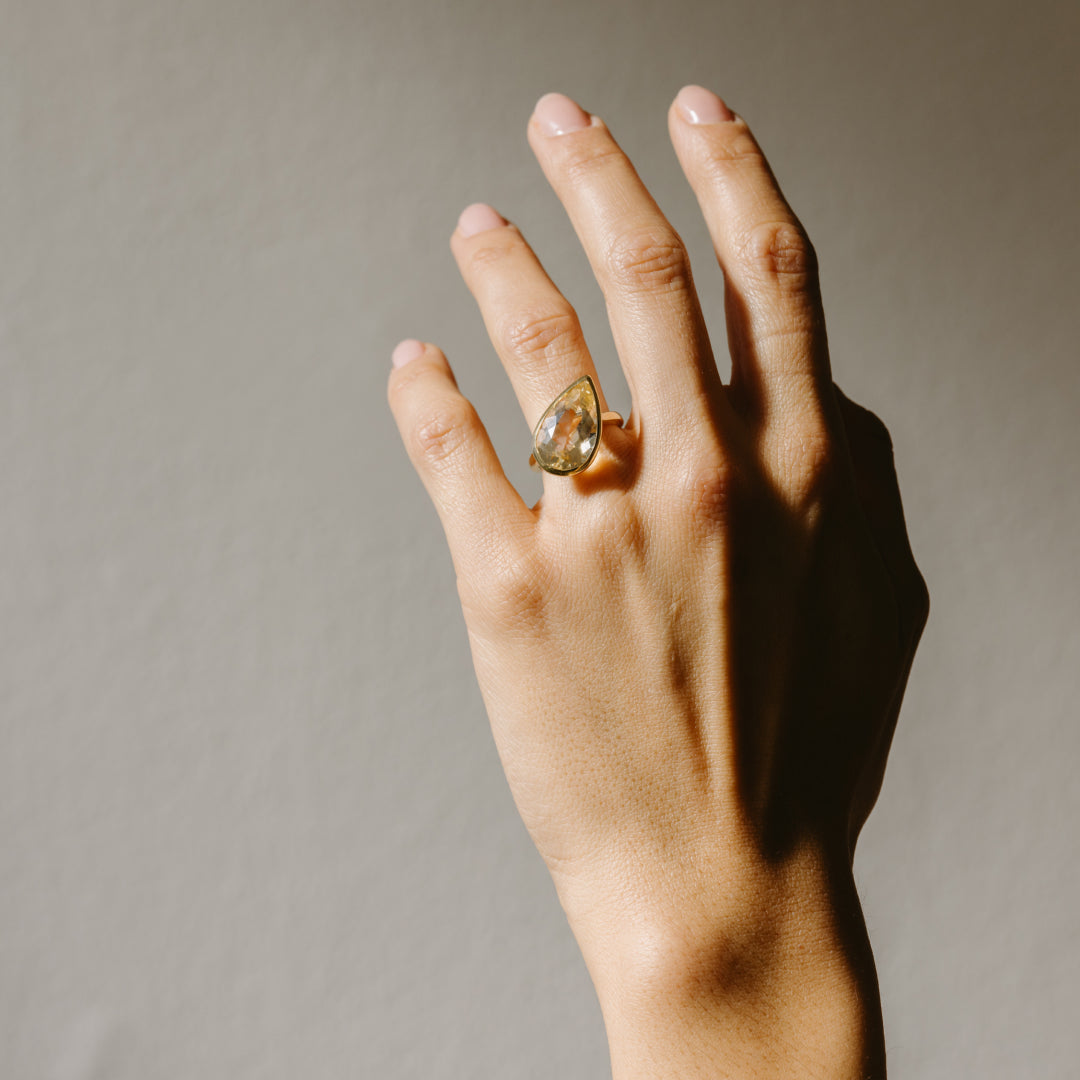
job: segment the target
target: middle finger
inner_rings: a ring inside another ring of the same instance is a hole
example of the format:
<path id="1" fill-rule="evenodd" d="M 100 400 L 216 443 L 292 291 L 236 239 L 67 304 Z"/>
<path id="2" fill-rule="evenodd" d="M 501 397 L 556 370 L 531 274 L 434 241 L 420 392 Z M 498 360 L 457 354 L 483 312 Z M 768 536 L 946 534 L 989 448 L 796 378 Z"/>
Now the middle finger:
<path id="1" fill-rule="evenodd" d="M 719 379 L 683 243 L 657 205 L 602 121 L 560 94 L 547 94 L 538 102 L 528 126 L 528 139 L 547 177 L 569 216 L 606 299 L 614 341 L 632 394 L 634 411 L 642 425 L 684 429 L 714 420 L 722 400 Z"/>

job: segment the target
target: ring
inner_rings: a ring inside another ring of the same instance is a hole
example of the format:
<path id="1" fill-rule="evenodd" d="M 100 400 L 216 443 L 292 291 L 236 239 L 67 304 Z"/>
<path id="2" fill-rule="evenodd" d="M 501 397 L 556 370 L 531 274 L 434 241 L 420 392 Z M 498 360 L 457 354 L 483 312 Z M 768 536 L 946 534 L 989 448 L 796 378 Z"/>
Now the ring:
<path id="1" fill-rule="evenodd" d="M 617 412 L 599 413 L 599 397 L 591 377 L 585 374 L 568 386 L 552 403 L 540 418 L 533 433 L 533 452 L 529 460 L 530 467 L 556 475 L 565 476 L 581 472 L 592 463 L 599 448 L 605 423 L 623 424 L 623 417 Z"/>

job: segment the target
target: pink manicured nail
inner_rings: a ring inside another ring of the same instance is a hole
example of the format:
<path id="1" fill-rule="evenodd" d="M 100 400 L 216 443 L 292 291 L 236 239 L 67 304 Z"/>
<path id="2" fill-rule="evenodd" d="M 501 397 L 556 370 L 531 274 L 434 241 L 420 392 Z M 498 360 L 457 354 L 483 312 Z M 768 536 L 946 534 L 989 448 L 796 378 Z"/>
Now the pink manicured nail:
<path id="1" fill-rule="evenodd" d="M 561 135 L 589 127 L 592 119 L 571 98 L 559 93 L 547 93 L 537 102 L 533 115 L 545 135 Z"/>
<path id="2" fill-rule="evenodd" d="M 399 368 L 422 355 L 425 350 L 423 343 L 414 339 L 404 339 L 394 349 L 392 355 L 392 363 L 394 368 Z"/>
<path id="3" fill-rule="evenodd" d="M 720 98 L 712 92 L 700 86 L 690 85 L 683 88 L 676 97 L 676 104 L 685 120 L 693 124 L 706 124 L 731 121 L 735 119 L 734 115 Z"/>
<path id="4" fill-rule="evenodd" d="M 481 232 L 507 225 L 507 221 L 489 205 L 481 203 L 476 203 L 467 207 L 461 214 L 458 221 L 458 229 L 464 237 L 469 237 Z"/>

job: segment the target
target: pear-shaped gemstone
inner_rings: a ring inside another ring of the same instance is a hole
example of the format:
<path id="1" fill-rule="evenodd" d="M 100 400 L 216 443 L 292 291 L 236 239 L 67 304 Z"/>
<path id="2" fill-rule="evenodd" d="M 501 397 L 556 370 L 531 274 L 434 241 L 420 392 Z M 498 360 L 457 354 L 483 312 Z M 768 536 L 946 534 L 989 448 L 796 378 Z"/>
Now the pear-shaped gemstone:
<path id="1" fill-rule="evenodd" d="M 600 421 L 598 396 L 591 378 L 586 375 L 577 380 L 559 395 L 540 419 L 534 434 L 534 456 L 541 468 L 554 474 L 565 475 L 580 471 L 590 464 L 599 445 Z"/>

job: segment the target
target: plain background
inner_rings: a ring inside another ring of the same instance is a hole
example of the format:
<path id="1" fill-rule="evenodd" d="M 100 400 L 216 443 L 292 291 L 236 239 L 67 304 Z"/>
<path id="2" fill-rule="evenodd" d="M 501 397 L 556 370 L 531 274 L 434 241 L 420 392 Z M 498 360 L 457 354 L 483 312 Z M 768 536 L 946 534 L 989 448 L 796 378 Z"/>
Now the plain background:
<path id="1" fill-rule="evenodd" d="M 558 88 L 604 116 L 690 247 L 713 331 L 722 342 L 719 271 L 665 131 L 668 103 L 687 81 L 716 87 L 754 126 L 820 253 L 836 380 L 891 425 L 914 549 L 931 587 L 932 613 L 910 685 L 882 798 L 861 843 L 856 868 L 879 967 L 894 1077 L 1073 1078 L 1080 993 L 1080 732 L 1077 725 L 1080 388 L 1077 345 L 1079 8 L 1069 3 L 941 2 L 380 2 L 361 0 L 2 0 L 0 11 L 0 1074 L 7 1080 L 245 1080 L 308 1077 L 601 1078 L 608 1068 L 600 1012 L 546 874 L 517 818 L 490 741 L 439 523 L 407 461 L 384 399 L 391 347 L 405 335 L 440 343 L 527 499 L 539 494 L 524 423 L 449 252 L 448 237 L 464 204 L 489 200 L 520 225 L 581 314 L 614 408 L 628 405 L 595 281 L 524 139 L 535 98 Z"/>

